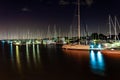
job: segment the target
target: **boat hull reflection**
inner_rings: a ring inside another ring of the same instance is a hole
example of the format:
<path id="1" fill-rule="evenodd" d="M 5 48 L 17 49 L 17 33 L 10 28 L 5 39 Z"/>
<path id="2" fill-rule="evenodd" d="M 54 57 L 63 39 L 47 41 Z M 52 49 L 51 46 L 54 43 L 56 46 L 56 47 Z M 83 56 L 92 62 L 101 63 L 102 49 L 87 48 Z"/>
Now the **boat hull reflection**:
<path id="1" fill-rule="evenodd" d="M 78 62 L 80 62 L 78 63 L 82 65 L 80 66 L 84 67 L 86 66 L 82 66 L 84 64 L 86 64 L 87 67 L 88 65 L 88 67 L 93 74 L 96 74 L 101 76 L 105 76 L 105 64 L 104 60 L 103 55 L 100 51 L 96 51 L 90 50 L 91 51 L 86 51 L 82 50 L 84 51 L 80 50 L 62 50 L 66 53 L 64 54 L 67 54 L 67 56 L 71 56 Z M 88 62 L 90 64 L 87 64 Z"/>
<path id="2" fill-rule="evenodd" d="M 117 50 L 108 49 L 100 51 L 104 54 L 109 54 L 120 55 L 120 50 Z"/>

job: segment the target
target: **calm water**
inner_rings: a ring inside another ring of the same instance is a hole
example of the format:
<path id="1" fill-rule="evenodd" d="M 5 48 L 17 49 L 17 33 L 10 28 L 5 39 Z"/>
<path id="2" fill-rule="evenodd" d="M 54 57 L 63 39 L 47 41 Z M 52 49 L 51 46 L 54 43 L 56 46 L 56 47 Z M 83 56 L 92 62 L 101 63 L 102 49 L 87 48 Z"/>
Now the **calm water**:
<path id="1" fill-rule="evenodd" d="M 62 50 L 60 45 L 58 46 L 54 46 L 36 45 L 29 45 L 19 46 L 15 46 L 11 44 L 3 43 L 1 41 L 0 46 L 0 80 L 113 80 L 120 79 L 120 55 L 116 55 L 110 54 L 108 55 L 100 53 L 102 52 L 96 51 L 79 51 L 73 50 L 75 51 L 69 50 Z"/>

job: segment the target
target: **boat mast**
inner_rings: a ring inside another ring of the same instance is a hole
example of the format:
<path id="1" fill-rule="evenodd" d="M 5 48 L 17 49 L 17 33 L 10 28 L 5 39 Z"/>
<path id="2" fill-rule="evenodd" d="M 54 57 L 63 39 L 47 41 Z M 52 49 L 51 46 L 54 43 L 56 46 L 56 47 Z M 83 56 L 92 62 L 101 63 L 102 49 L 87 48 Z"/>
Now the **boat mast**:
<path id="1" fill-rule="evenodd" d="M 109 14 L 109 30 L 110 40 L 111 38 L 111 23 L 110 22 L 111 16 Z"/>
<path id="2" fill-rule="evenodd" d="M 116 24 L 116 15 L 115 18 L 115 26 L 114 24 L 115 30 L 115 42 L 117 39 L 117 35 Z"/>
<path id="3" fill-rule="evenodd" d="M 80 0 L 78 0 L 78 41 L 79 39 L 80 40 L 80 5 Z M 80 45 L 80 43 L 81 42 L 79 40 L 79 43 Z"/>
<path id="4" fill-rule="evenodd" d="M 54 25 L 54 31 L 53 36 L 54 34 L 54 39 L 57 39 L 58 35 L 57 37 L 56 25 Z"/>
<path id="5" fill-rule="evenodd" d="M 50 25 L 48 25 L 48 28 L 47 37 L 50 41 L 50 36 L 51 38 L 50 33 Z"/>

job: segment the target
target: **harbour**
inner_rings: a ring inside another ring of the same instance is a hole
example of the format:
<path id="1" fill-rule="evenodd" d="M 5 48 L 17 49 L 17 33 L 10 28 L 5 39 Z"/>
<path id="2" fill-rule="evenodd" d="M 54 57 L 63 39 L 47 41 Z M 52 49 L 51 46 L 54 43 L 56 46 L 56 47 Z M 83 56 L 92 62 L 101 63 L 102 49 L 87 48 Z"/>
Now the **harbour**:
<path id="1" fill-rule="evenodd" d="M 67 79 L 72 80 L 74 79 L 79 80 L 81 79 L 86 80 L 90 79 L 91 80 L 95 80 L 108 79 L 106 80 L 113 79 L 119 79 L 120 69 L 119 70 L 120 64 L 119 65 L 120 59 L 120 55 L 117 55 L 117 56 L 113 54 L 107 55 L 108 54 L 103 54 L 99 51 L 95 51 L 91 50 L 90 51 L 74 50 L 65 50 L 61 49 L 61 45 L 53 45 L 55 46 L 47 45 L 36 44 L 30 45 L 23 45 L 21 46 L 9 44 L 5 44 L 3 45 L 1 41 L 0 48 L 0 52 L 1 50 L 0 57 L 0 75 L 0 79 L 5 80 L 14 80 L 18 79 L 23 80 L 34 80 L 32 79 L 40 80 L 38 79 L 47 80 L 62 80 L 60 79 L 65 80 Z"/>
<path id="2" fill-rule="evenodd" d="M 0 80 L 120 80 L 120 22 L 120 18 L 119 14 L 120 14 L 119 6 L 120 0 L 104 0 L 106 1 L 98 0 L 29 0 L 2 0 L 0 3 L 0 34 Z"/>

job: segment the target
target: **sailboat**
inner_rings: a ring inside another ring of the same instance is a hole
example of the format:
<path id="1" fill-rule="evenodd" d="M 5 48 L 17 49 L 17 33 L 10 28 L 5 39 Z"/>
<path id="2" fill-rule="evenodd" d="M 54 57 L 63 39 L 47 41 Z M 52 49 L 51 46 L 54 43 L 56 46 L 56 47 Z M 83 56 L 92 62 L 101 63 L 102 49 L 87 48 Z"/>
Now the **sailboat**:
<path id="1" fill-rule="evenodd" d="M 78 11 L 77 9 L 78 13 L 78 38 L 77 42 L 78 40 L 78 44 L 67 44 L 62 46 L 63 49 L 67 49 L 76 50 L 103 50 L 102 46 L 101 45 L 97 45 L 97 48 L 93 43 L 92 45 L 88 44 L 81 44 L 80 41 L 80 0 L 78 0 L 77 4 L 78 2 Z"/>
<path id="2" fill-rule="evenodd" d="M 67 44 L 62 46 L 63 49 L 67 49 L 78 50 L 90 50 L 90 46 L 88 45 L 84 45 L 80 44 L 80 42 L 77 43 L 79 44 Z M 80 0 L 78 0 L 78 42 L 80 39 Z"/>
<path id="3" fill-rule="evenodd" d="M 120 47 L 114 47 L 116 48 L 111 48 L 105 49 L 101 51 L 103 54 L 119 54 L 120 56 Z"/>
<path id="4" fill-rule="evenodd" d="M 47 37 L 44 41 L 43 39 L 43 44 L 49 45 L 53 44 L 57 44 L 56 43 L 54 40 L 53 41 L 51 36 L 50 33 L 51 35 L 50 30 L 50 25 L 48 25 L 48 28 Z"/>
<path id="5" fill-rule="evenodd" d="M 116 24 L 117 21 L 118 25 L 119 25 L 118 21 L 115 15 L 115 22 L 114 26 L 115 36 L 115 40 L 112 41 L 112 42 L 104 44 L 105 48 L 105 49 L 101 51 L 103 54 L 113 54 L 111 53 L 115 54 L 119 54 L 120 56 L 120 41 L 118 39 L 117 41 L 116 35 L 117 37 Z M 111 31 L 111 27 L 110 25 L 110 29 Z M 110 31 L 110 35 L 111 37 L 111 33 Z M 110 17 L 110 16 L 109 15 L 109 17 Z"/>
<path id="6" fill-rule="evenodd" d="M 119 26 L 119 24 L 118 21 L 115 15 L 115 22 L 114 24 L 112 20 L 111 19 L 110 15 L 109 14 L 109 34 L 110 32 L 109 36 L 110 34 L 110 38 L 109 42 L 104 43 L 102 44 L 106 50 L 107 49 L 108 49 L 120 47 L 120 42 L 118 36 L 117 35 L 116 24 L 117 22 Z M 113 40 L 111 40 L 111 25 L 110 21 L 111 21 L 114 29 L 115 35 L 115 39 Z M 118 40 L 117 41 L 117 39 L 118 39 Z"/>

